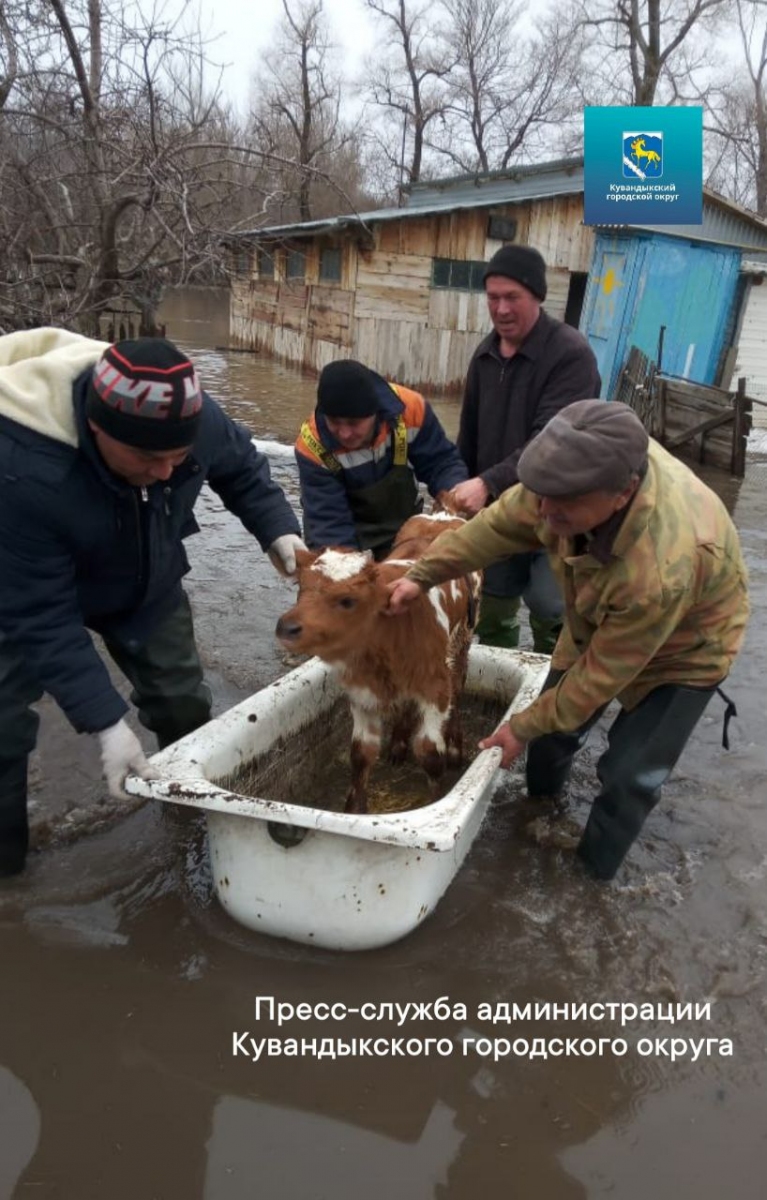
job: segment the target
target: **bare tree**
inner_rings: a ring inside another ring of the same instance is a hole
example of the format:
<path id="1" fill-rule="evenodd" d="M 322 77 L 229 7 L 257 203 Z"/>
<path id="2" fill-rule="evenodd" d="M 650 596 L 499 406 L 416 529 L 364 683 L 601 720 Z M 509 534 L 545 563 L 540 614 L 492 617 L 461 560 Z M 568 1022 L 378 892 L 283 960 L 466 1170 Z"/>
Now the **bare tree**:
<path id="1" fill-rule="evenodd" d="M 220 110 L 203 85 L 205 54 L 198 35 L 178 33 L 163 20 L 123 8 L 116 0 L 22 0 L 0 5 L 0 57 L 2 61 L 0 159 L 4 181 L 0 225 L 4 277 L 0 283 L 0 324 L 7 328 L 44 322 L 75 324 L 93 333 L 116 296 L 139 308 L 148 328 L 164 281 L 190 279 L 221 255 L 211 214 L 220 214 L 224 177 L 219 155 L 207 155 L 198 147 Z"/>
<path id="2" fill-rule="evenodd" d="M 2 75 L 0 79 L 0 111 L 4 107 L 17 78 L 19 62 L 15 33 L 6 11 L 8 7 L 6 4 L 0 4 L 0 65 L 2 69 Z"/>
<path id="3" fill-rule="evenodd" d="M 447 100 L 444 80 L 450 66 L 439 26 L 440 11 L 435 3 L 420 3 L 416 0 L 367 0 L 367 6 L 377 17 L 382 30 L 391 40 L 388 48 L 380 49 L 366 67 L 367 84 L 366 93 L 371 104 L 383 116 L 383 132 L 377 144 L 396 177 L 400 203 L 406 188 L 420 180 L 423 172 L 427 129 L 444 111 Z"/>
<path id="4" fill-rule="evenodd" d="M 222 282 L 226 276 L 221 242 L 230 232 L 261 225 L 274 204 L 275 171 L 297 170 L 320 186 L 331 186 L 319 166 L 296 166 L 295 159 L 245 134 L 206 82 L 212 70 L 198 30 L 184 31 L 154 14 L 145 15 L 118 0 L 0 0 L 0 173 L 4 181 L 0 203 L 0 327 L 7 329 L 46 323 L 73 325 L 93 333 L 113 308 L 139 309 L 143 329 L 152 330 L 156 307 L 165 283 Z M 354 174 L 353 155 L 342 166 L 350 178 Z"/>
<path id="5" fill-rule="evenodd" d="M 257 94 L 251 117 L 252 135 L 261 149 L 284 160 L 288 166 L 275 179 L 275 192 L 280 192 L 289 210 L 282 217 L 292 216 L 289 203 L 294 199 L 300 220 L 310 220 L 322 199 L 316 184 L 317 170 L 333 176 L 335 160 L 339 174 L 350 166 L 348 152 L 354 141 L 354 129 L 345 127 L 340 117 L 341 79 L 333 57 L 333 48 L 323 13 L 322 0 L 283 0 L 284 14 L 276 41 L 263 56 L 263 77 L 257 81 Z"/>
<path id="6" fill-rule="evenodd" d="M 447 77 L 448 103 L 440 116 L 439 133 L 431 139 L 434 149 L 464 171 L 504 169 L 515 159 L 533 157 L 553 127 L 560 128 L 576 112 L 574 85 L 579 63 L 580 37 L 557 10 L 532 25 L 522 0 L 443 0 L 447 16 L 446 38 L 451 64 Z"/>
<path id="7" fill-rule="evenodd" d="M 739 48 L 735 69 L 729 72 L 729 80 L 722 90 L 720 102 L 706 116 L 707 143 L 714 148 L 715 158 L 710 167 L 709 184 L 733 196 L 736 201 L 753 208 L 760 216 L 767 217 L 767 0 L 735 0 L 734 7 L 738 30 Z"/>
<path id="8" fill-rule="evenodd" d="M 730 0 L 616 0 L 576 0 L 575 10 L 581 27 L 588 37 L 588 48 L 584 61 L 586 72 L 585 94 L 589 102 L 602 104 L 610 102 L 641 106 L 672 102 L 703 94 L 701 75 L 709 66 L 707 51 L 712 36 L 726 16 Z"/>

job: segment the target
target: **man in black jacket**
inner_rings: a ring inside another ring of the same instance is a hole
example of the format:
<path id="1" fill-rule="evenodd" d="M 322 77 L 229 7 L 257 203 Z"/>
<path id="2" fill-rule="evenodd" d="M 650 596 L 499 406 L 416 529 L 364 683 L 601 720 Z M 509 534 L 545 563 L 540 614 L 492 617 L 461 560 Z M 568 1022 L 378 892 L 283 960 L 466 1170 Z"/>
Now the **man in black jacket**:
<path id="1" fill-rule="evenodd" d="M 161 748 L 203 724 L 210 717 L 210 699 L 195 644 L 191 610 L 181 582 L 189 567 L 182 540 L 198 530 L 192 508 L 206 480 L 285 574 L 295 570 L 295 549 L 302 546 L 297 519 L 246 430 L 234 423 L 200 387 L 193 364 L 172 344 L 157 338 L 106 345 L 61 330 L 42 329 L 0 337 L 0 876 L 21 872 L 27 852 L 27 757 L 35 747 L 39 719 L 31 706 L 45 692 L 51 694 L 77 731 L 98 734 L 109 793 L 121 798 L 126 774 L 151 772 L 137 738 L 123 719 L 128 707 L 113 685 L 88 631 L 100 633 L 110 655 L 130 681 L 140 721 L 156 734 Z"/>
<path id="2" fill-rule="evenodd" d="M 475 514 L 518 481 L 517 463 L 523 449 L 557 412 L 576 400 L 598 397 L 601 384 L 595 357 L 585 338 L 575 329 L 549 316 L 541 307 L 546 295 L 546 266 L 541 254 L 529 246 L 505 245 L 490 260 L 484 275 L 487 302 L 494 330 L 478 347 L 469 366 L 461 415 L 458 447 L 472 477 L 452 490 L 456 501 L 470 516 Z M 563 602 L 544 552 L 518 555 L 486 569 L 478 634 L 484 644 L 512 647 L 518 645 L 520 597 L 528 604 L 535 650 L 551 653 L 561 627 Z"/>

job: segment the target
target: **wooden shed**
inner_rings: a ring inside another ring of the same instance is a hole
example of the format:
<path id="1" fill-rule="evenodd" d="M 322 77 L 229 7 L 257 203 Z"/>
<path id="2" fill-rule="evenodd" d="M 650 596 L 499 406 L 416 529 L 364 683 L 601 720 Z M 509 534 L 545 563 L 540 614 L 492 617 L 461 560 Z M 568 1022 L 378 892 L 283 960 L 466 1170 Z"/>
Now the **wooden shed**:
<path id="1" fill-rule="evenodd" d="M 538 248 L 548 263 L 548 313 L 577 325 L 593 249 L 593 231 L 583 225 L 582 166 L 577 159 L 478 177 L 462 177 L 413 187 L 407 206 L 257 230 L 230 244 L 232 274 L 230 325 L 232 345 L 261 350 L 317 371 L 334 358 L 355 357 L 388 377 L 428 391 L 461 389 L 472 352 L 490 327 L 481 277 L 488 259 L 506 242 L 515 241 Z"/>
<path id="2" fill-rule="evenodd" d="M 490 328 L 481 278 L 487 261 L 504 242 L 535 246 L 547 260 L 547 313 L 582 329 L 596 351 L 606 395 L 612 395 L 631 344 L 653 358 L 661 335 L 665 339 L 664 370 L 696 382 L 729 386 L 738 353 L 738 337 L 743 337 L 755 395 L 767 387 L 767 357 L 756 276 L 746 274 L 767 252 L 767 222 L 705 188 L 701 226 L 584 226 L 583 219 L 584 160 L 574 158 L 481 175 L 459 176 L 414 186 L 405 206 L 249 231 L 228 242 L 231 268 L 230 335 L 233 346 L 262 351 L 319 372 L 333 358 L 357 358 L 386 376 L 426 391 L 461 390 L 472 352 Z"/>

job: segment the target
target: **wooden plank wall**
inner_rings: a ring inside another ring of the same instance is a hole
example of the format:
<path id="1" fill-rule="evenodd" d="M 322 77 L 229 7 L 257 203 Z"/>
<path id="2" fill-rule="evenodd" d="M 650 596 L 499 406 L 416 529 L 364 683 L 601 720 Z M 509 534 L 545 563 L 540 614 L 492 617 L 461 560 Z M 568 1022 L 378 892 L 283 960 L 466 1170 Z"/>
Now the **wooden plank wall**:
<path id="1" fill-rule="evenodd" d="M 746 445 L 752 425 L 752 402 L 746 395 L 744 379 L 739 380 L 736 393 L 718 388 L 657 374 L 657 365 L 636 346 L 632 346 L 612 398 L 631 406 L 642 421 L 649 434 L 681 458 L 711 465 L 739 477 L 745 473 Z M 726 423 L 700 431 L 708 420 L 725 415 L 731 418 Z M 683 440 L 683 436 L 696 428 L 699 432 Z"/>
<path id="2" fill-rule="evenodd" d="M 491 325 L 484 293 L 460 291 L 445 289 L 432 289 L 429 296 L 428 317 L 428 326 L 432 329 L 449 332 L 462 331 L 478 335 L 477 340 L 491 330 Z"/>
<path id="3" fill-rule="evenodd" d="M 379 251 L 364 255 L 358 254 L 356 290 L 354 308 L 355 317 L 359 319 L 372 318 L 386 321 L 426 323 L 428 317 L 431 269 L 431 258 L 421 254 Z"/>
<path id="4" fill-rule="evenodd" d="M 350 342 L 351 316 L 353 305 L 353 292 L 331 287 L 313 288 L 312 301 L 308 309 L 307 324 L 307 332 L 311 339 L 333 343 L 339 346 L 348 346 Z"/>
<path id="5" fill-rule="evenodd" d="M 662 413 L 660 440 L 665 443 L 702 424 L 709 418 L 729 413 L 734 419 L 673 448 L 675 454 L 717 467 L 738 476 L 744 475 L 746 442 L 751 429 L 751 404 L 745 399 L 743 418 L 736 419 L 736 394 L 716 388 L 680 380 L 662 378 L 656 380 L 659 407 Z"/>
<path id="6" fill-rule="evenodd" d="M 231 336 L 233 344 L 258 348 L 318 371 L 335 357 L 356 357 L 388 377 L 425 390 L 461 390 L 471 355 L 491 327 L 483 293 L 431 288 L 432 258 L 487 261 L 502 243 L 486 237 L 489 212 L 485 208 L 373 223 L 373 242 L 360 245 L 352 238 L 334 242 L 344 250 L 341 285 L 319 283 L 319 242 L 307 243 L 307 275 L 303 283 L 237 278 L 232 285 Z M 493 214 L 517 220 L 517 242 L 532 244 L 543 253 L 549 267 L 548 313 L 561 319 L 564 315 L 571 271 L 589 271 L 594 231 L 582 224 L 582 197 L 574 196 L 493 208 Z"/>
<path id="7" fill-rule="evenodd" d="M 556 197 L 534 202 L 526 206 L 527 226 L 523 235 L 518 231 L 517 240 L 523 240 L 537 248 L 543 256 L 549 268 L 558 268 L 573 272 L 586 272 L 590 270 L 594 244 L 594 228 L 583 224 L 583 195 L 574 195 L 567 197 Z"/>

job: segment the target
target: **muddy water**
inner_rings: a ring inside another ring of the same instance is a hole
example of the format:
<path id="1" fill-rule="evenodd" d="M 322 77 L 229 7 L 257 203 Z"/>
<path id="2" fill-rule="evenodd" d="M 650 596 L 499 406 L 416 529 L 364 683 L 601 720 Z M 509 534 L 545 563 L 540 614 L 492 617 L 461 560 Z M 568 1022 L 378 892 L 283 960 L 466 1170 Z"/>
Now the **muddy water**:
<path id="1" fill-rule="evenodd" d="M 348 702 L 343 699 L 301 731 L 300 746 L 279 744 L 266 755 L 219 781 L 221 786 L 239 795 L 265 798 L 283 803 L 314 807 L 329 811 L 342 812 L 351 779 L 349 756 L 352 722 Z M 427 805 L 447 794 L 479 752 L 478 742 L 487 731 L 497 726 L 507 706 L 500 702 L 464 695 L 459 705 L 464 751 L 461 766 L 448 767 L 434 787 L 425 772 L 419 769 L 409 753 L 404 762 L 392 762 L 390 757 L 389 728 L 385 730 L 379 758 L 371 769 L 367 789 L 369 813 L 404 812 Z"/>
<path id="2" fill-rule="evenodd" d="M 721 708 L 712 704 L 617 885 L 598 886 L 580 877 L 550 815 L 532 808 L 512 775 L 451 888 L 426 924 L 386 950 L 346 957 L 252 934 L 225 917 L 212 892 L 201 823 L 149 805 L 100 831 L 36 853 L 22 881 L 0 885 L 2 1020 L 0 1024 L 0 1196 L 71 1200 L 377 1200 L 519 1196 L 521 1200 L 761 1198 L 767 1158 L 765 1115 L 765 968 L 767 961 L 767 837 L 764 679 L 767 675 L 767 475 L 761 466 L 727 494 L 750 562 L 754 611 L 746 647 L 729 682 L 740 711 L 729 754 L 721 750 Z M 285 670 L 270 635 L 291 594 L 216 500 L 208 497 L 200 514 L 205 533 L 193 541 L 191 589 L 203 651 L 219 711 Z M 204 381 L 261 435 L 289 440 L 311 402 L 313 382 L 249 356 L 217 353 L 220 334 L 204 339 L 199 317 L 192 336 Z M 98 818 L 100 790 L 94 750 L 45 707 L 43 740 L 35 777 L 36 822 L 53 813 L 54 842 L 72 812 Z M 623 1002 L 644 1005 L 711 1002 L 711 1020 L 631 1019 L 623 1032 L 598 1009 L 575 1021 L 545 1018 L 492 1025 L 480 1018 L 480 1004 Z M 430 1057 L 344 1056 L 337 1059 L 263 1054 L 257 1063 L 233 1049 L 233 1032 L 261 1039 L 445 1039 Z M 467 1008 L 445 1019 L 394 1018 L 294 1019 L 281 1026 L 254 1015 L 257 994 L 297 1003 L 427 1005 L 444 995 Z M 507 1039 L 626 1037 L 626 1053 L 566 1055 L 486 1057 L 471 1047 L 476 1034 Z M 583 824 L 604 731 L 600 729 L 576 774 L 568 819 Z M 671 1039 L 731 1038 L 733 1054 L 669 1057 Z M 659 1053 L 640 1054 L 640 1038 L 662 1039 Z M 184 342 L 180 320 L 168 333 Z"/>

